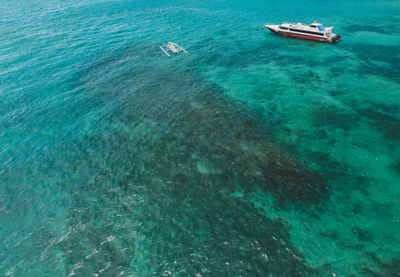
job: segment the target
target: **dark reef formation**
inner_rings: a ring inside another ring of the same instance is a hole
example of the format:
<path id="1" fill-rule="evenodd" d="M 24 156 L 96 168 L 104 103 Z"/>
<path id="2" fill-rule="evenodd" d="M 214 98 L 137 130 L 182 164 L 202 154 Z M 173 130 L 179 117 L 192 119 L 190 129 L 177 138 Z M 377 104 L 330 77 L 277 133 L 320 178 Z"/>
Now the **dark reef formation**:
<path id="1" fill-rule="evenodd" d="M 321 176 L 306 169 L 296 157 L 276 144 L 254 115 L 224 98 L 218 91 L 198 80 L 192 72 L 179 69 L 168 63 L 167 68 L 152 63 L 150 56 L 138 58 L 141 53 L 138 49 L 129 49 L 117 59 L 110 59 L 90 68 L 81 79 L 99 105 L 112 105 L 112 112 L 103 115 L 97 132 L 84 137 L 70 148 L 87 156 L 70 164 L 82 182 L 74 188 L 74 204 L 71 208 L 70 233 L 63 243 L 68 274 L 73 272 L 83 276 L 101 272 L 113 277 L 122 271 L 136 275 L 163 274 L 223 276 L 264 276 L 270 273 L 281 276 L 309 276 L 314 274 L 302 256 L 290 243 L 290 237 L 284 225 L 261 214 L 249 201 L 231 196 L 234 191 L 248 192 L 263 190 L 272 194 L 282 208 L 292 204 L 298 207 L 318 204 L 329 192 Z M 134 63 L 130 72 L 118 72 L 118 65 L 121 61 Z M 104 72 L 117 71 L 111 78 L 92 81 Z"/>

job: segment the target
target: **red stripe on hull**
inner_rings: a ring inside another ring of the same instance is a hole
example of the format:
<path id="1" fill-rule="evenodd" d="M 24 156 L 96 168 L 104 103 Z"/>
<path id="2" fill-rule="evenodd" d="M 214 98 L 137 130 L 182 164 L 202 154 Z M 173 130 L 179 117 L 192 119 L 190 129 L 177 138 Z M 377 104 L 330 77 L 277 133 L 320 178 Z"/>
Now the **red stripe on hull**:
<path id="1" fill-rule="evenodd" d="M 332 41 L 323 37 L 316 37 L 304 35 L 292 33 L 286 32 L 278 31 L 275 29 L 267 27 L 270 31 L 277 33 L 281 35 L 297 38 L 312 40 L 316 41 L 332 43 Z"/>

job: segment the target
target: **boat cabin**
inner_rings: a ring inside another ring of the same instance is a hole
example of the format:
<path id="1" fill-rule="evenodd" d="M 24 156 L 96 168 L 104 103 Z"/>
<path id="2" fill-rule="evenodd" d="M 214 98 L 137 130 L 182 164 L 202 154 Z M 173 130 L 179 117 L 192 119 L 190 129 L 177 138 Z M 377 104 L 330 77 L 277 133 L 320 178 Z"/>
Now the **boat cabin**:
<path id="1" fill-rule="evenodd" d="M 323 25 L 319 23 L 313 22 L 315 23 L 313 23 L 309 26 L 312 28 L 316 28 L 320 31 L 324 31 L 325 29 Z"/>

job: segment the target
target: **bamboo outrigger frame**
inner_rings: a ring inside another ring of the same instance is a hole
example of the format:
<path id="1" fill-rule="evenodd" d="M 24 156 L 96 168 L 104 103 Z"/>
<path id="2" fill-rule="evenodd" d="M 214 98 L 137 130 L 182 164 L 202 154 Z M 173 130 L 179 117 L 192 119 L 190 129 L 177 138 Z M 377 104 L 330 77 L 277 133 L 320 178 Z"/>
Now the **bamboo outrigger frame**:
<path id="1" fill-rule="evenodd" d="M 161 45 L 160 47 L 163 52 L 168 56 L 170 56 L 171 55 L 167 52 L 177 53 L 181 51 L 185 52 L 183 53 L 189 53 L 186 50 L 177 44 L 172 42 L 168 42 L 168 44 Z"/>

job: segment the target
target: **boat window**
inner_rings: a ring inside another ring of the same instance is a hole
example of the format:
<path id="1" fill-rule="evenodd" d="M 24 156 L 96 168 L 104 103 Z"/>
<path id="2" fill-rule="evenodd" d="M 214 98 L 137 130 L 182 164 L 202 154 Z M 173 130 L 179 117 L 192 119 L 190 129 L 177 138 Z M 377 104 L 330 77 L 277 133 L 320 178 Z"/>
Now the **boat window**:
<path id="1" fill-rule="evenodd" d="M 280 29 L 287 30 L 289 29 L 286 27 L 280 26 Z"/>
<path id="2" fill-rule="evenodd" d="M 324 34 L 322 33 L 310 31 L 295 29 L 291 28 L 290 30 L 295 32 L 299 32 L 304 33 L 316 35 L 320 36 L 324 36 Z"/>

